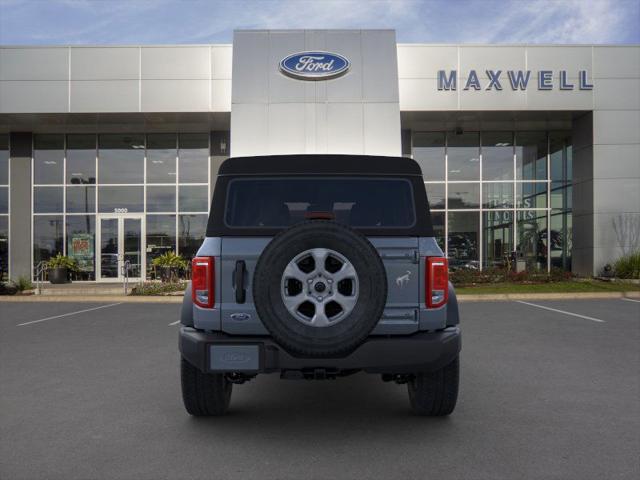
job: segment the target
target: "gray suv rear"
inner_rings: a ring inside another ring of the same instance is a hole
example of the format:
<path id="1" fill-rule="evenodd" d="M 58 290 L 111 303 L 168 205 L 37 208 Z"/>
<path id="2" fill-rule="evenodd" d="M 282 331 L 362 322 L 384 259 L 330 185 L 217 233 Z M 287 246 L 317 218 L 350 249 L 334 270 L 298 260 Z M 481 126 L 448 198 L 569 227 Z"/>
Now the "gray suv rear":
<path id="1" fill-rule="evenodd" d="M 457 301 L 447 273 L 447 262 L 434 239 L 427 198 L 419 165 L 408 158 L 347 155 L 292 155 L 284 156 L 232 158 L 224 162 L 219 172 L 204 242 L 192 263 L 192 282 L 184 296 L 179 337 L 183 401 L 189 414 L 200 416 L 224 414 L 228 409 L 233 384 L 241 384 L 261 373 L 279 373 L 283 379 L 323 379 L 341 377 L 361 371 L 380 374 L 385 381 L 407 383 L 411 408 L 415 414 L 438 416 L 452 413 L 458 394 L 460 336 Z"/>

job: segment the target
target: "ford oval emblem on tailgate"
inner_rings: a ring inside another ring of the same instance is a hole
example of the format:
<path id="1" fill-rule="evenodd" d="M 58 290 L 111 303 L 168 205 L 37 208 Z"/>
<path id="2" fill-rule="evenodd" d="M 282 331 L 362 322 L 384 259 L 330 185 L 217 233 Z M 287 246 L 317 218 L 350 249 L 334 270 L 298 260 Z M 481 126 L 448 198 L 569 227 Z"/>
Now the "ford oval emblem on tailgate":
<path id="1" fill-rule="evenodd" d="M 320 51 L 313 51 L 309 52 L 301 52 L 290 55 L 281 60 L 280 65 L 280 69 L 282 73 L 293 78 L 304 80 L 324 80 L 337 77 L 347 72 L 350 67 L 350 63 L 348 59 L 343 56 L 338 54 Z"/>
<path id="2" fill-rule="evenodd" d="M 250 314 L 241 312 L 237 312 L 239 313 L 234 313 L 230 315 L 230 318 L 235 321 L 243 321 L 248 320 L 251 318 Z"/>

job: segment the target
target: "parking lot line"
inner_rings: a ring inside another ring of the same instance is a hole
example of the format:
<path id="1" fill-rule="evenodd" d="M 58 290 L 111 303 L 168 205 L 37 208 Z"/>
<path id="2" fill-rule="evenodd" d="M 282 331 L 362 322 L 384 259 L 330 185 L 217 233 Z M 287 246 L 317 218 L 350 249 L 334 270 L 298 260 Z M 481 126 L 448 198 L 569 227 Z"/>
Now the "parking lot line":
<path id="1" fill-rule="evenodd" d="M 622 298 L 621 300 L 637 303 L 640 303 L 640 300 L 638 300 L 627 298 Z"/>
<path id="2" fill-rule="evenodd" d="M 42 322 L 55 319 L 73 315 L 110 307 L 119 305 L 123 302 L 118 302 L 120 303 L 115 303 L 82 310 L 63 314 L 44 318 L 36 320 L 26 322 L 16 325 L 19 326 L 23 326 Z"/>
<path id="3" fill-rule="evenodd" d="M 519 303 L 539 308 L 555 312 L 588 320 L 601 323 L 605 323 L 605 321 L 600 319 L 570 312 L 536 304 L 523 301 L 516 301 Z"/>
<path id="4" fill-rule="evenodd" d="M 173 326 L 178 324 L 179 322 L 180 324 L 180 320 L 173 322 L 168 324 L 168 326 Z"/>

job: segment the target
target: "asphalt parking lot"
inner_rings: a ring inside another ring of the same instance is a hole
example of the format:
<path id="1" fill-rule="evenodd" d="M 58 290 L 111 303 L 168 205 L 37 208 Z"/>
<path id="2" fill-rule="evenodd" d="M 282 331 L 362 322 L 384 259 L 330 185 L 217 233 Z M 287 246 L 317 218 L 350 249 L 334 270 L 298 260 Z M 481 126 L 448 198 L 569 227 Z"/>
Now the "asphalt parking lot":
<path id="1" fill-rule="evenodd" d="M 224 418 L 196 419 L 185 414 L 180 397 L 177 344 L 178 304 L 0 303 L 0 479 L 246 479 L 441 478 L 470 479 L 640 479 L 640 301 L 614 299 L 606 300 L 462 303 L 461 308 L 464 331 L 460 398 L 457 409 L 450 418 L 433 419 L 410 416 L 405 386 L 382 383 L 378 377 L 361 374 L 333 381 L 285 381 L 267 374 L 234 389 L 230 414 Z"/>

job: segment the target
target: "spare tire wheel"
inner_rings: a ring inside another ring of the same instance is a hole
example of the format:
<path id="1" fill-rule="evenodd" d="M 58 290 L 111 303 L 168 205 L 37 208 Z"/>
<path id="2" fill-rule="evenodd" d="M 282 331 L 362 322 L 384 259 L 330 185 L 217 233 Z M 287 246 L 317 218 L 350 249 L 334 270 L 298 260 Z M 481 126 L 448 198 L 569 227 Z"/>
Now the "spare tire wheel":
<path id="1" fill-rule="evenodd" d="M 384 265 L 376 250 L 366 237 L 347 226 L 330 221 L 316 220 L 295 225 L 277 235 L 267 246 L 258 260 L 253 278 L 253 293 L 256 310 L 266 328 L 277 342 L 290 353 L 314 357 L 338 356 L 352 351 L 364 341 L 381 318 L 386 303 L 387 281 Z"/>

